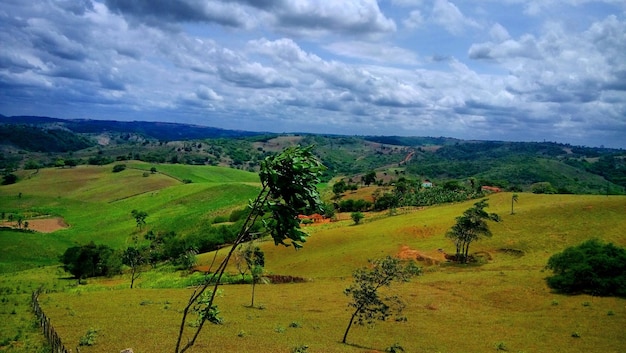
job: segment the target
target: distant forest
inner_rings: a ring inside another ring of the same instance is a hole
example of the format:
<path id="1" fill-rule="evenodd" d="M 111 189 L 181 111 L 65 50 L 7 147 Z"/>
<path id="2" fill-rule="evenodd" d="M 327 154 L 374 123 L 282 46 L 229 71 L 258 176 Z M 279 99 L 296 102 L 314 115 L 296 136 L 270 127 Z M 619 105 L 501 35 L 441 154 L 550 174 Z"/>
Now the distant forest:
<path id="1" fill-rule="evenodd" d="M 553 186 L 555 192 L 585 194 L 624 194 L 626 189 L 626 151 L 620 149 L 598 148 L 543 142 L 471 141 L 442 137 L 352 136 L 309 134 L 277 134 L 230 130 L 175 123 L 102 121 L 98 120 L 71 120 L 42 117 L 8 117 L 0 115 L 0 171 L 5 175 L 19 169 L 72 166 L 83 164 L 105 164 L 126 160 L 140 160 L 152 163 L 177 163 L 193 165 L 217 165 L 252 171 L 258 170 L 259 163 L 266 156 L 292 144 L 314 145 L 316 154 L 328 168 L 326 180 L 338 177 L 359 181 L 366 173 L 377 172 L 379 183 L 392 183 L 399 178 L 428 179 L 440 184 L 452 181 L 476 180 L 480 185 L 489 185 L 511 190 L 528 190 L 533 184 L 545 182 Z"/>

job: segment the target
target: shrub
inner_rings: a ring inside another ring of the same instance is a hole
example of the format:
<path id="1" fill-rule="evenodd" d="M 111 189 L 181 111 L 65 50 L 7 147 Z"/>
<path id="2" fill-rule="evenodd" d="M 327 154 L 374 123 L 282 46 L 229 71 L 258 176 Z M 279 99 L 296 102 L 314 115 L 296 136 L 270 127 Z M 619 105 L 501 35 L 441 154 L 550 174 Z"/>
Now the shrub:
<path id="1" fill-rule="evenodd" d="M 307 353 L 309 348 L 308 345 L 301 345 L 296 347 L 291 351 L 294 353 Z"/>
<path id="2" fill-rule="evenodd" d="M 537 194 L 556 194 L 557 190 L 548 182 L 539 182 L 531 185 L 531 189 L 532 193 Z"/>
<path id="3" fill-rule="evenodd" d="M 219 215 L 214 218 L 212 223 L 215 224 L 224 223 L 229 221 L 229 219 L 228 217 L 223 215 Z"/>
<path id="4" fill-rule="evenodd" d="M 3 176 L 2 186 L 3 185 L 8 185 L 16 183 L 18 178 L 17 177 L 15 174 L 10 173 Z"/>
<path id="5" fill-rule="evenodd" d="M 561 252 L 550 257 L 547 267 L 554 272 L 553 276 L 547 278 L 547 284 L 557 291 L 564 293 L 584 293 L 603 296 L 615 296 L 626 297 L 626 249 L 617 247 L 611 243 L 605 244 L 598 240 L 592 239 L 574 247 L 570 247 Z"/>
<path id="6" fill-rule="evenodd" d="M 359 212 L 353 212 L 352 214 L 351 212 L 351 217 L 354 222 L 354 224 L 359 224 L 364 217 L 363 213 Z"/>
<path id="7" fill-rule="evenodd" d="M 391 346 L 386 348 L 385 351 L 385 352 L 392 353 L 396 353 L 403 352 L 405 351 L 403 347 L 400 344 L 396 343 L 395 343 Z"/>
<path id="8" fill-rule="evenodd" d="M 93 328 L 90 328 L 86 333 L 85 335 L 80 338 L 79 343 L 80 346 L 92 346 L 95 344 L 97 335 L 97 330 Z"/>
<path id="9" fill-rule="evenodd" d="M 229 221 L 232 222 L 236 222 L 240 220 L 245 219 L 250 211 L 247 207 L 246 208 L 234 210 L 231 213 L 229 217 Z"/>
<path id="10" fill-rule="evenodd" d="M 117 173 L 122 171 L 126 169 L 126 165 L 124 164 L 118 164 L 114 166 L 112 171 L 114 172 L 112 173 Z"/>

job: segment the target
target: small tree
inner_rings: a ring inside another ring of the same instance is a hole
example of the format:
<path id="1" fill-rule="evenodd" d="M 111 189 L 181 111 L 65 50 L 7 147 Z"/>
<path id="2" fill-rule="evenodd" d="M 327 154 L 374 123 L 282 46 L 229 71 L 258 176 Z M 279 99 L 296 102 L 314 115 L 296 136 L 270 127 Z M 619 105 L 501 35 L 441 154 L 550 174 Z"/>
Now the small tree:
<path id="1" fill-rule="evenodd" d="M 64 164 L 69 167 L 71 168 L 75 167 L 78 163 L 76 160 L 72 159 L 67 159 L 69 160 L 65 160 Z"/>
<path id="2" fill-rule="evenodd" d="M 146 224 L 145 218 L 146 219 L 148 215 L 145 211 L 140 211 L 135 209 L 131 211 L 131 214 L 136 221 L 136 225 L 141 231 Z"/>
<path id="3" fill-rule="evenodd" d="M 511 215 L 514 215 L 514 203 L 518 202 L 519 197 L 518 194 L 514 193 L 512 196 L 511 201 Z"/>
<path id="4" fill-rule="evenodd" d="M 256 245 L 253 249 L 249 249 L 246 253 L 246 261 L 251 273 L 252 279 L 251 307 L 254 307 L 255 293 L 255 285 L 259 282 L 264 271 L 265 258 L 262 250 Z"/>
<path id="5" fill-rule="evenodd" d="M 370 171 L 362 177 L 361 182 L 367 186 L 368 186 L 376 182 L 376 172 L 374 171 Z"/>
<path id="6" fill-rule="evenodd" d="M 456 223 L 445 235 L 454 241 L 456 248 L 456 261 L 467 264 L 469 252 L 469 247 L 472 242 L 477 240 L 484 236 L 489 237 L 493 236 L 486 221 L 489 220 L 499 222 L 500 218 L 496 213 L 488 213 L 483 209 L 488 207 L 487 199 L 483 199 L 470 208 L 464 211 L 463 215 L 456 218 Z"/>
<path id="7" fill-rule="evenodd" d="M 130 267 L 131 271 L 131 279 L 130 288 L 132 289 L 134 285 L 135 280 L 139 278 L 141 274 L 141 266 L 147 263 L 149 258 L 147 254 L 149 248 L 140 246 L 138 239 L 136 236 L 133 239 L 134 244 L 126 249 L 123 253 L 123 258 L 122 260 L 124 264 Z"/>
<path id="8" fill-rule="evenodd" d="M 207 281 L 193 292 L 183 311 L 174 353 L 181 353 L 186 351 L 194 345 L 206 321 L 219 324 L 218 310 L 214 302 L 218 287 L 230 259 L 238 246 L 252 237 L 251 233 L 257 221 L 262 219 L 267 233 L 272 237 L 276 245 L 281 244 L 287 246 L 292 245 L 297 249 L 302 247 L 302 242 L 306 241 L 307 234 L 302 231 L 297 216 L 302 213 L 323 212 L 320 208 L 321 202 L 316 187 L 325 168 L 315 157 L 311 152 L 312 146 L 303 148 L 299 147 L 291 147 L 276 155 L 267 157 L 261 162 L 259 175 L 262 187 L 256 198 L 250 202 L 248 213 L 230 249 L 216 270 Z M 195 330 L 191 336 L 183 346 L 182 341 L 188 321 L 189 311 L 198 312 L 199 318 Z M 290 244 L 285 243 L 290 240 Z"/>
<path id="9" fill-rule="evenodd" d="M 251 241 L 244 245 L 242 244 L 235 255 L 236 265 L 238 270 L 242 277 L 242 282 L 244 282 L 246 273 L 250 272 L 252 278 L 251 281 L 252 286 L 251 307 L 254 307 L 255 291 L 255 286 L 260 280 L 264 270 L 265 260 L 265 255 L 263 251 Z"/>
<path id="10" fill-rule="evenodd" d="M 355 225 L 361 224 L 360 223 L 363 218 L 364 218 L 364 214 L 361 212 L 352 212 L 351 215 L 352 220 L 353 220 Z"/>
<path id="11" fill-rule="evenodd" d="M 341 198 L 341 194 L 345 192 L 347 189 L 347 185 L 345 181 L 344 180 L 340 180 L 334 184 L 332 189 L 334 194 L 333 198 L 337 200 Z"/>
<path id="12" fill-rule="evenodd" d="M 372 325 L 378 320 L 384 321 L 391 315 L 400 313 L 404 307 L 404 303 L 396 296 L 379 297 L 379 290 L 383 287 L 389 287 L 393 281 L 407 281 L 412 277 L 420 274 L 421 271 L 413 261 L 403 266 L 399 259 L 393 258 L 388 255 L 385 259 L 369 260 L 370 266 L 356 270 L 353 274 L 354 282 L 351 286 L 344 290 L 344 294 L 351 297 L 350 307 L 354 309 L 347 327 L 344 334 L 342 341 L 345 345 L 349 331 L 353 324 L 362 325 Z"/>

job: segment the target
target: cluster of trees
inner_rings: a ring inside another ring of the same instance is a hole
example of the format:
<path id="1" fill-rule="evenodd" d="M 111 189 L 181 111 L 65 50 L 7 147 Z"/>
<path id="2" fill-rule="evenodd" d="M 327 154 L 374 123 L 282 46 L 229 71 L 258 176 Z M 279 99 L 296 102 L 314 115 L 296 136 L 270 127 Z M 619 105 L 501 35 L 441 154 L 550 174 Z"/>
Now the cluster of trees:
<path id="1" fill-rule="evenodd" d="M 347 182 L 343 179 L 333 184 L 333 188 L 332 188 L 335 200 L 341 198 L 341 194 L 342 194 L 347 191 L 354 191 L 358 190 L 358 185 L 350 182 L 346 183 Z"/>
<path id="2" fill-rule="evenodd" d="M 195 255 L 200 252 L 206 252 L 215 250 L 221 245 L 235 240 L 237 223 L 233 225 L 224 225 L 208 227 L 205 231 L 184 237 L 178 236 L 174 231 L 158 231 L 148 230 L 141 239 L 140 236 L 146 225 L 147 212 L 139 210 L 132 210 L 131 215 L 135 222 L 137 230 L 133 236 L 133 243 L 125 249 L 113 249 L 105 245 L 97 245 L 92 242 L 85 245 L 68 248 L 60 259 L 66 270 L 78 279 L 101 276 L 110 276 L 118 274 L 127 266 L 131 275 L 131 289 L 141 272 L 143 266 L 150 266 L 155 267 L 160 263 L 170 263 L 182 269 L 189 269 L 195 265 Z M 231 218 L 237 221 L 244 213 L 234 211 L 235 215 Z M 261 226 L 260 222 L 250 229 L 258 230 Z"/>
<path id="3" fill-rule="evenodd" d="M 73 132 L 62 129 L 52 129 L 44 128 L 28 125 L 6 124 L 0 124 L 0 140 L 7 144 L 12 144 L 18 148 L 30 151 L 61 152 L 76 151 L 93 146 L 95 143 Z"/>
<path id="4" fill-rule="evenodd" d="M 64 270 L 70 273 L 76 278 L 80 280 L 90 277 L 103 276 L 112 276 L 121 273 L 122 269 L 122 258 L 115 250 L 106 245 L 96 245 L 93 241 L 85 245 L 70 247 L 64 253 L 60 259 L 63 265 Z"/>
<path id="5" fill-rule="evenodd" d="M 392 187 L 391 191 L 383 191 L 383 189 L 377 189 L 373 195 L 374 203 L 361 199 L 356 199 L 338 200 L 341 196 L 336 193 L 343 190 L 346 184 L 343 180 L 338 182 L 333 185 L 333 191 L 335 194 L 335 207 L 342 212 L 361 212 L 373 210 L 380 211 L 408 206 L 426 206 L 444 203 L 459 202 L 477 198 L 484 196 L 484 194 L 480 188 L 475 182 L 465 185 L 455 180 L 450 180 L 440 186 L 435 186 L 427 188 L 423 188 L 418 180 L 412 180 L 401 176 L 399 179 L 393 182 L 389 183 Z"/>
<path id="6" fill-rule="evenodd" d="M 21 215 L 15 215 L 11 213 L 7 214 L 7 213 L 3 211 L 0 215 L 0 220 L 2 220 L 6 219 L 10 222 L 15 222 L 15 226 L 16 225 L 18 230 L 25 231 L 31 231 L 28 229 L 30 225 L 28 221 L 24 220 L 24 217 Z M 23 193 L 18 193 L 19 197 L 21 198 L 22 194 Z"/>
<path id="7" fill-rule="evenodd" d="M 373 204 L 371 202 L 361 199 L 348 199 L 346 200 L 341 200 L 336 203 L 336 207 L 339 211 L 344 212 L 362 212 L 371 210 Z"/>
<path id="8" fill-rule="evenodd" d="M 471 243 L 478 240 L 482 237 L 491 237 L 492 233 L 489 228 L 487 221 L 499 222 L 501 219 L 496 213 L 489 213 L 484 210 L 488 205 L 486 198 L 476 203 L 472 207 L 468 209 L 460 216 L 456 218 L 456 222 L 446 234 L 446 237 L 450 239 L 454 242 L 456 250 L 454 260 L 461 263 L 466 263 L 470 260 L 469 249 Z"/>

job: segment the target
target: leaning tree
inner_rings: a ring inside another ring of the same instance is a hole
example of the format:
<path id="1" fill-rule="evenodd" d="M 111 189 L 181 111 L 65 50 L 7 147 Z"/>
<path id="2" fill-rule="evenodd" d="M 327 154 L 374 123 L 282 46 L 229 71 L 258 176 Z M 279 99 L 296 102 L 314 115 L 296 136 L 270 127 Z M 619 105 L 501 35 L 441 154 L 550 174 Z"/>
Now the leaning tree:
<path id="1" fill-rule="evenodd" d="M 354 283 L 349 287 L 344 290 L 344 294 L 352 298 L 349 306 L 354 310 L 343 336 L 342 343 L 346 343 L 348 334 L 353 324 L 360 325 L 372 325 L 378 320 L 384 321 L 390 316 L 394 314 L 400 314 L 405 305 L 399 297 L 391 295 L 382 296 L 379 292 L 380 288 L 388 287 L 395 281 L 399 281 L 406 282 L 412 277 L 421 273 L 421 269 L 412 261 L 404 265 L 399 259 L 388 256 L 382 259 L 370 260 L 370 266 L 357 270 L 353 273 Z"/>
<path id="2" fill-rule="evenodd" d="M 307 234 L 301 230 L 297 215 L 303 212 L 322 212 L 320 198 L 316 187 L 325 168 L 312 153 L 312 146 L 306 147 L 295 146 L 288 148 L 279 154 L 267 157 L 261 162 L 259 174 L 262 188 L 256 198 L 249 203 L 249 211 L 230 249 L 213 274 L 207 278 L 204 284 L 196 288 L 191 295 L 183 311 L 175 349 L 176 353 L 183 353 L 194 345 L 207 320 L 212 323 L 220 323 L 219 311 L 214 303 L 218 286 L 230 259 L 240 244 L 259 235 L 251 233 L 256 222 L 262 220 L 265 230 L 273 239 L 276 245 L 281 244 L 299 249 L 306 240 Z M 190 318 L 190 313 L 196 313 L 198 320 L 191 335 L 183 345 L 182 341 Z"/>
<path id="3" fill-rule="evenodd" d="M 456 218 L 456 222 L 446 234 L 446 236 L 454 241 L 456 248 L 456 256 L 455 258 L 457 262 L 466 263 L 468 262 L 469 247 L 472 242 L 484 237 L 491 237 L 492 233 L 487 223 L 488 219 L 498 223 L 501 219 L 496 213 L 489 213 L 484 210 L 488 205 L 486 198 L 476 203 L 472 207 L 468 209 L 460 216 Z"/>

